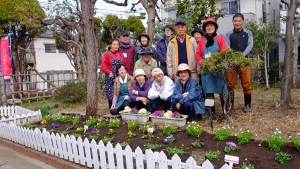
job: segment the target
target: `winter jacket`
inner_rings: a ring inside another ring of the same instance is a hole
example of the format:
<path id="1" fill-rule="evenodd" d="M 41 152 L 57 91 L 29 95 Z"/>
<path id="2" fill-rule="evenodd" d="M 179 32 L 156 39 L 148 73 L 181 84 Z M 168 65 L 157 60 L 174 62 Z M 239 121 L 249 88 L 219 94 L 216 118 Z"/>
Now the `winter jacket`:
<path id="1" fill-rule="evenodd" d="M 135 62 L 138 61 L 141 57 L 142 59 L 142 55 L 140 55 L 140 52 L 144 49 L 142 48 L 146 48 L 144 47 L 140 45 L 141 46 L 137 46 L 135 50 L 135 54 L 134 59 Z M 157 54 L 156 49 L 151 46 L 146 47 L 148 48 L 152 51 L 153 54 L 151 54 L 151 57 L 157 61 L 158 64 Z"/>
<path id="2" fill-rule="evenodd" d="M 132 87 L 129 93 L 129 96 L 131 100 L 135 102 L 137 97 L 146 97 L 147 99 L 148 93 L 149 91 L 152 86 L 152 81 L 148 79 L 145 79 L 145 81 L 142 87 L 137 83 L 139 82 L 135 82 Z M 138 95 L 133 94 L 132 91 L 134 90 L 138 91 Z"/>
<path id="3" fill-rule="evenodd" d="M 175 76 L 178 69 L 179 64 L 178 51 L 178 44 L 177 39 L 175 36 L 169 43 L 167 49 L 167 70 L 169 75 L 173 74 Z M 197 70 L 200 70 L 200 66 L 198 66 L 196 62 L 195 55 L 197 47 L 197 43 L 194 38 L 188 35 L 184 35 L 186 36 L 186 42 L 187 54 L 188 64 L 190 68 L 192 76 L 192 77 L 198 81 L 199 81 L 199 77 L 197 73 Z M 178 77 L 176 77 L 175 80 L 178 80 Z"/>
<path id="4" fill-rule="evenodd" d="M 225 40 L 228 47 L 234 50 L 242 52 L 244 56 L 247 56 L 249 54 L 253 47 L 253 37 L 252 32 L 246 29 L 242 29 L 242 31 L 237 31 L 233 30 L 226 33 L 225 36 Z"/>
<path id="5" fill-rule="evenodd" d="M 175 86 L 174 82 L 169 78 L 170 77 L 164 76 L 164 78 L 161 84 L 158 84 L 155 80 L 152 84 L 152 86 L 148 93 L 148 98 L 151 100 L 153 100 L 159 97 L 159 98 L 163 100 L 167 100 L 169 96 L 170 96 L 174 93 L 173 92 Z M 161 90 L 163 91 L 160 95 L 159 92 Z"/>
<path id="6" fill-rule="evenodd" d="M 142 58 L 140 59 L 136 62 L 135 63 L 134 71 L 139 68 L 144 70 L 145 73 L 148 79 L 151 79 L 152 77 L 152 70 L 156 68 L 157 68 L 157 64 L 156 60 L 155 60 L 152 58 L 151 57 L 148 63 L 146 63 Z"/>
<path id="7" fill-rule="evenodd" d="M 188 95 L 185 97 L 183 97 L 183 86 L 180 80 L 177 81 L 175 87 L 172 97 L 172 101 L 174 99 L 178 103 L 181 105 L 185 105 L 183 104 L 190 101 L 193 102 L 194 107 L 196 114 L 201 114 L 202 116 L 205 112 L 205 101 L 203 96 L 202 96 L 203 94 L 200 89 L 197 81 L 191 77 L 190 77 L 186 83 L 185 86 L 186 84 L 185 88 L 184 93 L 188 92 Z"/>
<path id="8" fill-rule="evenodd" d="M 166 56 L 168 44 L 168 42 L 165 38 L 165 36 L 164 36 L 157 42 L 156 47 L 156 49 L 158 60 L 160 64 L 159 65 L 161 70 L 165 73 L 167 73 Z"/>
<path id="9" fill-rule="evenodd" d="M 121 84 L 120 79 L 121 77 L 119 76 L 117 77 L 116 78 L 114 82 L 114 91 L 113 100 L 117 100 L 116 101 L 119 99 L 120 91 L 120 82 Z M 134 83 L 134 78 L 128 74 L 127 75 L 127 83 L 128 91 L 130 91 Z"/>
<path id="10" fill-rule="evenodd" d="M 120 53 L 118 52 L 108 51 L 104 53 L 100 67 L 101 71 L 103 71 L 106 75 L 107 73 L 107 75 L 111 73 L 112 59 L 111 61 L 110 54 L 112 54 L 112 57 L 116 60 L 120 60 Z M 123 64 L 127 67 L 127 62 L 126 58 L 122 55 L 122 60 Z"/>
<path id="11" fill-rule="evenodd" d="M 126 58 L 127 62 L 127 70 L 128 74 L 132 76 L 133 75 L 134 65 L 134 58 L 135 48 L 137 48 L 133 45 L 130 46 L 130 47 L 126 49 L 121 47 L 119 48 L 119 52 L 122 53 L 125 58 Z M 125 52 L 126 54 L 126 55 L 124 54 Z"/>

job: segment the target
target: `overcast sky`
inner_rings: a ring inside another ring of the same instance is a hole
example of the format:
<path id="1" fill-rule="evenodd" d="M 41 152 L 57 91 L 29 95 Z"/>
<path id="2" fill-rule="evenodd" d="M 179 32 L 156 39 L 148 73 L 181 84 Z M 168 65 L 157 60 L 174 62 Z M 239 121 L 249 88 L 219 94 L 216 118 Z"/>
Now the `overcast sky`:
<path id="1" fill-rule="evenodd" d="M 138 6 L 137 4 L 136 8 L 137 12 L 136 13 L 132 13 L 131 8 L 131 3 L 136 2 L 133 0 L 128 0 L 128 6 L 126 7 L 122 7 L 107 3 L 102 0 L 97 0 L 95 7 L 97 15 L 103 18 L 108 14 L 112 14 L 116 15 L 121 18 L 126 18 L 130 15 L 134 15 L 139 16 L 141 12 L 146 13 L 146 12 L 140 3 Z M 42 6 L 46 6 L 48 4 L 48 0 L 39 0 Z M 143 24 L 146 26 L 147 17 L 146 19 L 142 19 Z M 122 2 L 125 0 L 114 0 L 117 2 Z"/>

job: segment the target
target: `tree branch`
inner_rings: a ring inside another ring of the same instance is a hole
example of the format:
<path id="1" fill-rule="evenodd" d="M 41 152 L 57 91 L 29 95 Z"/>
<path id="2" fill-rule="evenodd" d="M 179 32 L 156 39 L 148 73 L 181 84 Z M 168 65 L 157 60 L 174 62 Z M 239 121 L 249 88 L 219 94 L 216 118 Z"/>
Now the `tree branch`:
<path id="1" fill-rule="evenodd" d="M 81 55 L 82 53 L 82 51 L 83 47 L 74 41 L 72 40 L 67 40 L 62 37 L 60 37 L 63 41 L 68 43 L 72 43 L 78 47 L 80 52 Z"/>
<path id="2" fill-rule="evenodd" d="M 155 10 L 156 16 L 159 22 L 162 22 L 157 12 L 157 10 Z"/>
<path id="3" fill-rule="evenodd" d="M 129 0 L 125 0 L 124 3 L 120 3 L 112 0 L 103 0 L 104 2 L 112 4 L 119 6 L 126 6 L 128 5 L 127 1 Z"/>
<path id="4" fill-rule="evenodd" d="M 83 35 L 83 31 L 81 27 L 74 22 L 71 22 L 59 16 L 57 16 L 54 18 L 58 21 L 56 23 L 63 29 L 67 26 L 72 27 L 76 29 L 80 35 Z"/>
<path id="5" fill-rule="evenodd" d="M 132 3 L 131 11 L 136 12 L 135 6 L 139 4 L 141 1 L 142 0 L 137 1 L 136 3 Z"/>

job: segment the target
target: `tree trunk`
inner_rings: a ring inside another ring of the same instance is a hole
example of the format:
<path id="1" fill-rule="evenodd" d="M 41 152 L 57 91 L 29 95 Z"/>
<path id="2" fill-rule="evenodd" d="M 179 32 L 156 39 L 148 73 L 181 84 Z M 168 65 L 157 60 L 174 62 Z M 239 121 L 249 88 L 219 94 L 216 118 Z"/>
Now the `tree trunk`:
<path id="1" fill-rule="evenodd" d="M 290 0 L 290 9 L 289 7 L 286 24 L 285 43 L 286 41 L 285 48 L 284 65 L 283 76 L 281 86 L 281 92 L 280 103 L 276 106 L 286 106 L 292 103 L 291 95 L 292 81 L 293 74 L 292 73 L 292 60 L 293 44 L 292 46 L 293 38 L 293 34 L 292 32 L 295 14 L 297 8 L 297 4 L 296 0 L 292 0 L 291 2 Z"/>
<path id="2" fill-rule="evenodd" d="M 150 0 L 148 1 L 141 1 L 142 4 L 145 9 L 146 9 L 148 17 L 147 22 L 148 27 L 147 30 L 147 34 L 148 34 L 150 38 L 149 45 L 152 45 L 152 43 L 154 39 L 155 24 L 156 12 L 155 5 L 157 2 L 157 0 Z"/>
<path id="3" fill-rule="evenodd" d="M 264 58 L 264 64 L 265 76 L 266 84 L 266 88 L 269 89 L 269 81 L 268 77 L 267 62 L 267 55 L 266 50 L 263 55 L 265 56 L 263 56 Z"/>
<path id="4" fill-rule="evenodd" d="M 91 116 L 95 116 L 97 113 L 97 82 L 97 58 L 98 58 L 95 45 L 96 44 L 94 36 L 95 36 L 94 31 L 94 6 L 96 1 L 94 0 L 81 0 L 82 15 L 83 29 L 84 33 L 83 34 L 84 39 L 85 49 L 87 60 L 87 95 L 86 114 L 86 118 L 90 117 Z"/>
<path id="5" fill-rule="evenodd" d="M 300 26 L 299 28 L 299 17 L 295 17 L 294 28 L 293 45 L 292 63 L 293 75 L 292 87 L 295 88 L 299 88 L 299 84 L 298 69 L 298 46 L 299 30 Z"/>

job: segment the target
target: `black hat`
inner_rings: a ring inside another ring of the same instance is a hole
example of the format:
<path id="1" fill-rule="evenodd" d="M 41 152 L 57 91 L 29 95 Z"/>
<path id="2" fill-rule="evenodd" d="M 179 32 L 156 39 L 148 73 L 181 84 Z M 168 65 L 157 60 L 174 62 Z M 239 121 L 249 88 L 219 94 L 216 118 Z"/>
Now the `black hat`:
<path id="1" fill-rule="evenodd" d="M 138 41 L 141 42 L 141 37 L 144 36 L 148 39 L 148 44 L 150 40 L 149 34 L 148 36 L 146 33 L 143 33 L 138 36 Z"/>
<path id="2" fill-rule="evenodd" d="M 179 24 L 187 25 L 186 24 L 184 20 L 177 20 L 175 24 L 175 26 Z"/>
<path id="3" fill-rule="evenodd" d="M 123 30 L 121 33 L 121 36 L 129 36 L 130 34 L 127 30 Z"/>
<path id="4" fill-rule="evenodd" d="M 199 33 L 203 36 L 204 36 L 204 34 L 203 30 L 199 28 L 195 28 L 191 33 L 192 37 L 194 34 L 194 33 L 198 32 Z"/>

